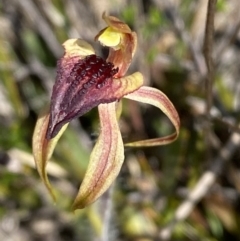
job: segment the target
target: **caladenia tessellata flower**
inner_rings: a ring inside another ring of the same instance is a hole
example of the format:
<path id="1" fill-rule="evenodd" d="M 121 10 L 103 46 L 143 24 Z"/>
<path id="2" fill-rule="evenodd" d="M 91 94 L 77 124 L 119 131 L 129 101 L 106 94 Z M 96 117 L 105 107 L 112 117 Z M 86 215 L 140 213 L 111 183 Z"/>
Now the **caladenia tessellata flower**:
<path id="1" fill-rule="evenodd" d="M 60 137 L 71 120 L 83 115 L 94 107 L 98 107 L 100 123 L 100 134 L 90 156 L 88 167 L 76 198 L 73 204 L 73 210 L 83 208 L 93 202 L 103 194 L 110 186 L 118 175 L 124 160 L 124 146 L 120 131 L 118 124 L 119 112 L 118 104 L 121 99 L 125 98 L 155 106 L 164 112 L 170 120 L 175 128 L 175 132 L 171 135 L 159 138 L 145 140 L 124 144 L 132 147 L 165 145 L 174 141 L 178 137 L 180 121 L 176 110 L 173 105 L 164 93 L 154 88 L 143 86 L 143 78 L 142 74 L 138 72 L 125 76 L 134 55 L 137 43 L 137 35 L 124 23 L 115 17 L 103 14 L 103 18 L 107 24 L 106 28 L 100 31 L 96 38 L 101 44 L 109 48 L 109 54 L 106 60 L 96 55 L 91 45 L 81 39 L 69 39 L 63 45 L 65 52 L 63 57 L 57 62 L 57 72 L 56 81 L 53 87 L 51 100 L 50 109 L 38 118 L 33 136 L 33 153 L 37 169 L 44 183 L 53 197 L 54 195 L 46 173 L 46 166 Z"/>

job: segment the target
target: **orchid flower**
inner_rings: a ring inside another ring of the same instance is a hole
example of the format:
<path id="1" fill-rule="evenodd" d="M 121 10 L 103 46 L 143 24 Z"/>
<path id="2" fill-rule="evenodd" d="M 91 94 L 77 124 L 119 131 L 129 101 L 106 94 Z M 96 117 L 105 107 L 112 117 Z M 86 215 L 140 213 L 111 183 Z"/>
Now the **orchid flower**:
<path id="1" fill-rule="evenodd" d="M 101 44 L 109 48 L 109 54 L 106 60 L 96 55 L 92 46 L 82 39 L 69 39 L 63 45 L 65 52 L 63 57 L 57 62 L 57 72 L 56 81 L 53 87 L 50 105 L 50 109 L 39 117 L 37 121 L 33 136 L 33 154 L 38 172 L 42 180 L 53 197 L 54 195 L 46 173 L 46 166 L 60 137 L 70 121 L 83 115 L 94 107 L 98 107 L 100 122 L 100 134 L 90 156 L 90 159 L 87 170 L 73 205 L 73 210 L 83 208 L 92 203 L 102 195 L 110 186 L 116 178 L 119 173 L 124 160 L 124 146 L 118 123 L 118 104 L 121 99 L 125 98 L 155 106 L 161 110 L 170 120 L 175 128 L 175 133 L 164 137 L 145 140 L 124 144 L 132 147 L 165 145 L 173 141 L 178 137 L 180 121 L 176 110 L 171 102 L 164 93 L 157 89 L 145 86 L 143 86 L 143 78 L 142 74 L 138 72 L 125 76 L 134 55 L 137 43 L 137 35 L 124 23 L 115 17 L 103 14 L 103 18 L 107 24 L 107 27 L 100 31 L 96 38 Z"/>

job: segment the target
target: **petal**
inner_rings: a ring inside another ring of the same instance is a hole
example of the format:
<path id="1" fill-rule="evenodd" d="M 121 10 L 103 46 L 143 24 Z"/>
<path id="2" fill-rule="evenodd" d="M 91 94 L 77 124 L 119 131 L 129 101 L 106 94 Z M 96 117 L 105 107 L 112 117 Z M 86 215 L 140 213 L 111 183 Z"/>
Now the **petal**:
<path id="1" fill-rule="evenodd" d="M 96 35 L 95 40 L 99 40 L 98 41 L 105 46 L 112 47 L 117 45 L 120 44 L 120 40 L 122 35 L 127 34 L 131 34 L 132 32 L 128 25 L 117 18 L 113 16 L 108 16 L 104 13 L 102 17 L 104 19 L 108 26 L 102 30 Z M 115 44 L 112 43 L 116 42 L 115 43 Z"/>
<path id="2" fill-rule="evenodd" d="M 165 145 L 170 143 L 177 139 L 177 138 L 179 134 L 180 122 L 178 114 L 175 108 L 171 102 L 165 94 L 159 90 L 149 87 L 143 86 L 134 92 L 124 97 L 126 98 L 137 101 L 149 104 L 157 107 L 162 110 L 164 114 L 166 114 L 174 126 L 176 130 L 176 132 L 168 136 L 160 138 L 157 138 L 139 141 L 134 142 L 125 144 L 125 146 L 139 147 L 142 146 L 152 146 Z"/>
<path id="3" fill-rule="evenodd" d="M 73 210 L 83 208 L 93 202 L 106 191 L 113 182 L 117 176 L 124 160 L 124 149 L 121 134 L 120 132 L 116 115 L 116 103 L 102 104 L 98 106 L 100 121 L 101 132 L 96 144 L 91 154 L 89 163 L 88 168 L 76 198 L 73 205 Z"/>
<path id="4" fill-rule="evenodd" d="M 130 33 L 132 32 L 128 25 L 123 22 L 117 18 L 113 16 L 107 16 L 104 12 L 102 18 L 104 19 L 108 26 L 110 26 L 115 30 L 119 32 L 126 33 Z"/>
<path id="5" fill-rule="evenodd" d="M 112 47 L 116 50 L 117 49 L 119 49 L 119 46 L 121 42 L 122 34 L 123 33 L 114 30 L 113 28 L 109 27 L 105 29 L 101 32 L 101 33 L 98 38 L 98 40 L 101 44 L 105 46 Z"/>
<path id="6" fill-rule="evenodd" d="M 108 61 L 114 64 L 115 67 L 118 67 L 118 73 L 114 76 L 117 77 L 121 77 L 125 75 L 131 63 L 136 50 L 137 42 L 137 36 L 135 32 L 130 33 L 132 34 L 128 34 L 122 35 L 120 47 L 119 48 L 115 47 L 114 48 L 110 48 L 109 53 L 107 60 Z"/>
<path id="7" fill-rule="evenodd" d="M 92 46 L 88 43 L 82 39 L 69 39 L 63 43 L 63 48 L 64 46 L 65 52 L 64 57 L 78 56 L 79 58 L 83 58 L 87 56 L 95 53 L 95 52 Z"/>
<path id="8" fill-rule="evenodd" d="M 46 138 L 50 139 L 57 135 L 58 132 L 64 124 L 68 123 L 73 119 L 83 115 L 90 110 L 102 103 L 109 103 L 118 100 L 127 94 L 135 90 L 141 86 L 143 82 L 143 76 L 138 72 L 125 78 L 115 79 L 112 77 L 117 73 L 112 64 L 95 55 L 90 55 L 81 60 L 77 57 L 64 57 L 58 62 L 58 66 L 56 83 L 54 85 L 51 100 L 50 120 Z"/>
<path id="9" fill-rule="evenodd" d="M 66 129 L 67 125 L 64 126 L 61 130 L 56 137 L 50 140 L 46 139 L 46 134 L 48 126 L 49 120 L 49 110 L 48 112 L 44 111 L 39 117 L 36 124 L 35 129 L 33 134 L 32 143 L 33 154 L 37 170 L 41 178 L 48 190 L 54 200 L 55 200 L 55 197 L 50 184 L 47 176 L 46 169 L 47 162 L 51 157 L 54 149 L 58 141 L 65 129 Z"/>
<path id="10" fill-rule="evenodd" d="M 121 77 L 125 75 L 132 61 L 132 59 L 136 50 L 137 42 L 137 36 L 135 32 L 132 32 L 128 25 L 123 22 L 117 18 L 112 16 L 106 16 L 104 13 L 103 18 L 109 26 L 99 32 L 95 38 L 95 40 L 99 40 L 101 44 L 105 46 L 110 47 L 109 55 L 107 61 L 112 62 L 116 68 L 117 66 L 119 70 L 115 77 Z"/>

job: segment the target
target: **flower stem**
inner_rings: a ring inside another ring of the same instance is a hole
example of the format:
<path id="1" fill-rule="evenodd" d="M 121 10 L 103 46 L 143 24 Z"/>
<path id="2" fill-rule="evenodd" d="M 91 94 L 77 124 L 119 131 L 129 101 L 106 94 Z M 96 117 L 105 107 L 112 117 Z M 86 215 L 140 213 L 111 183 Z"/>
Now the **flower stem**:
<path id="1" fill-rule="evenodd" d="M 100 215 L 102 218 L 102 231 L 101 236 L 99 239 L 99 241 L 110 241 L 110 229 L 112 217 L 113 206 L 112 197 L 114 187 L 114 183 L 104 194 L 101 198 L 99 207 L 100 209 Z"/>

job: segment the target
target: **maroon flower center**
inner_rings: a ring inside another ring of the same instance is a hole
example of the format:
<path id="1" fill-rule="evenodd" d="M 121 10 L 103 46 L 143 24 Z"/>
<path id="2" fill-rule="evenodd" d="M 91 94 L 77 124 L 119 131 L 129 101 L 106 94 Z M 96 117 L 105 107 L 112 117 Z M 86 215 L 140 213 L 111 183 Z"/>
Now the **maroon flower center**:
<path id="1" fill-rule="evenodd" d="M 117 99 L 110 98 L 106 98 L 104 93 L 106 90 L 105 86 L 107 87 L 111 82 L 114 75 L 118 72 L 118 68 L 114 68 L 113 64 L 104 60 L 100 57 L 95 55 L 90 55 L 78 61 L 76 57 L 72 57 L 67 63 L 62 59 L 58 62 L 58 66 L 56 82 L 54 85 L 51 100 L 50 119 L 47 134 L 48 139 L 52 138 L 57 135 L 57 134 L 63 125 L 71 120 L 84 114 L 91 109 L 101 103 L 106 103 Z"/>
<path id="2" fill-rule="evenodd" d="M 106 61 L 100 57 L 95 55 L 89 55 L 84 59 L 75 64 L 70 74 L 75 80 L 79 82 L 80 81 L 84 79 L 88 79 L 88 81 L 82 86 L 87 89 L 96 83 L 96 87 L 99 88 L 103 87 L 107 81 L 107 80 L 112 79 L 114 75 L 118 72 L 118 68 L 114 69 L 114 65 L 111 63 Z"/>

